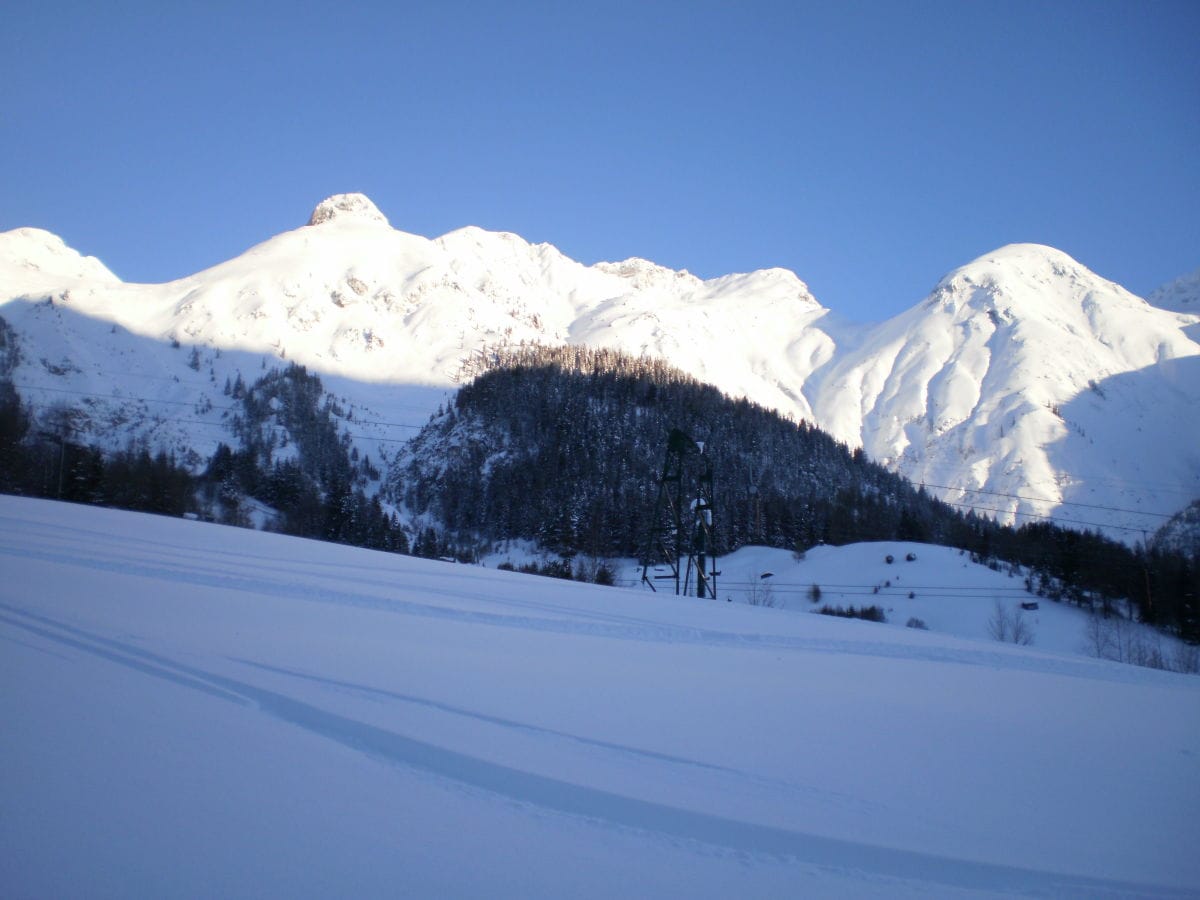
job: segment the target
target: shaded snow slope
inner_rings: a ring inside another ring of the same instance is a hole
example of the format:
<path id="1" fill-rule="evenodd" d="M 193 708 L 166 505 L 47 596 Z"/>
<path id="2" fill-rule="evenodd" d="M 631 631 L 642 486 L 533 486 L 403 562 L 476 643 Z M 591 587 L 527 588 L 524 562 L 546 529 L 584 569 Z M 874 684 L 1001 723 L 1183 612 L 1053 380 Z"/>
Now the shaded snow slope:
<path id="1" fill-rule="evenodd" d="M 718 597 L 737 603 L 767 606 L 793 614 L 810 614 L 822 607 L 876 607 L 887 617 L 881 628 L 919 627 L 943 634 L 980 641 L 993 641 L 998 607 L 1007 618 L 1020 618 L 1029 646 L 1059 654 L 1092 658 L 1111 651 L 1102 630 L 1085 608 L 1037 595 L 1045 587 L 1018 566 L 976 564 L 966 552 L 942 546 L 896 541 L 813 546 L 800 560 L 791 551 L 757 546 L 745 546 L 719 560 Z M 1112 631 L 1120 629 L 1128 644 L 1157 650 L 1164 661 L 1176 671 L 1189 671 L 1197 650 L 1153 628 L 1129 620 L 1123 604 L 1118 604 L 1120 616 L 1108 620 Z M 621 573 L 623 583 L 633 587 L 640 582 L 640 570 L 631 563 Z"/>
<path id="2" fill-rule="evenodd" d="M 1146 297 L 1147 301 L 1152 305 L 1177 312 L 1200 316 L 1200 269 L 1192 273 L 1181 277 L 1161 286 Z"/>
<path id="3" fill-rule="evenodd" d="M 375 459 L 380 441 L 399 444 L 497 344 L 574 342 L 658 356 L 725 391 L 815 423 L 947 498 L 1018 521 L 1051 512 L 1064 521 L 1100 525 L 1129 540 L 1154 529 L 1200 493 L 1200 379 L 1195 371 L 1200 347 L 1185 331 L 1194 320 L 1154 308 L 1054 249 L 1025 244 L 1002 248 L 948 275 L 929 298 L 896 318 L 873 327 L 852 327 L 821 306 L 795 274 L 778 268 L 705 280 L 640 259 L 584 266 L 547 244 L 531 244 L 516 235 L 467 227 L 433 240 L 395 230 L 366 196 L 346 193 L 320 203 L 307 225 L 271 238 L 233 260 L 166 285 L 126 285 L 46 232 L 26 228 L 0 236 L 0 314 L 15 328 L 23 354 L 14 378 L 37 404 L 75 402 L 81 433 L 110 447 L 137 437 L 203 450 L 225 434 L 205 414 L 186 411 L 222 405 L 210 388 L 241 371 L 247 380 L 287 359 L 339 380 L 338 388 L 364 420 L 389 424 L 354 429 Z M 183 352 L 163 353 L 175 341 Z"/>
<path id="4" fill-rule="evenodd" d="M 0 496 L 0 639 L 0 709 L 7 737 L 0 744 L 0 887 L 6 896 L 130 895 L 187 896 L 550 896 L 1168 897 L 1200 892 L 1195 809 L 1200 799 L 1200 680 L 906 629 L 534 578 L 150 516 Z"/>

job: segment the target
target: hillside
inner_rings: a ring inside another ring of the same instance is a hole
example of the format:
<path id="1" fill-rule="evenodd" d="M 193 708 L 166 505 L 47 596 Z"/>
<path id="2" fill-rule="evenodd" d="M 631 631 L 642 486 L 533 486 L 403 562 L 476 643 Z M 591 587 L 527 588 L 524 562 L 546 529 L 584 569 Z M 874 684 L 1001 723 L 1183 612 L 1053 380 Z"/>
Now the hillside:
<path id="1" fill-rule="evenodd" d="M 970 529 L 951 508 L 933 502 L 901 478 L 849 450 L 812 426 L 790 422 L 769 410 L 725 395 L 660 362 L 581 348 L 530 348 L 496 354 L 489 369 L 458 391 L 453 404 L 414 437 L 394 474 L 393 490 L 411 511 L 431 516 L 451 529 L 493 540 L 528 538 L 551 550 L 606 556 L 636 556 L 644 549 L 669 434 L 675 427 L 705 445 L 705 456 L 712 466 L 717 517 L 714 548 L 719 554 L 748 543 L 787 547 L 895 536 L 898 530 L 915 539 Z"/>
<path id="2" fill-rule="evenodd" d="M 777 268 L 704 280 L 639 259 L 583 266 L 550 246 L 469 226 L 433 240 L 399 231 L 362 195 L 338 195 L 319 204 L 307 225 L 271 238 L 222 265 L 161 285 L 128 285 L 48 232 L 27 228 L 0 234 L 0 315 L 10 328 L 15 355 L 8 371 L 22 397 L 43 411 L 67 405 L 76 438 L 115 450 L 139 439 L 199 464 L 233 435 L 222 415 L 222 385 L 297 361 L 321 376 L 329 391 L 355 417 L 344 428 L 361 454 L 388 459 L 496 347 L 571 343 L 660 358 L 718 389 L 813 424 L 946 499 L 1018 523 L 1049 514 L 1074 527 L 1098 527 L 1129 542 L 1140 539 L 1200 495 L 1200 428 L 1195 317 L 1154 308 L 1052 248 L 1013 244 L 948 274 L 928 298 L 887 323 L 853 327 L 822 306 L 795 274 Z"/>
<path id="3" fill-rule="evenodd" d="M 1200 891 L 1195 819 L 1200 696 L 1195 678 L 903 628 L 539 579 L 159 517 L 0 496 L 0 554 L 19 561 L 0 587 L 3 742 L 0 772 L 0 884 L 9 896 L 149 894 L 159 897 L 385 895 L 584 897 L 634 896 L 1077 897 L 1184 897 Z"/>
<path id="4" fill-rule="evenodd" d="M 944 503 L 815 429 L 744 401 L 732 399 L 661 363 L 582 348 L 532 348 L 495 354 L 492 367 L 458 392 L 454 403 L 419 432 L 394 467 L 390 493 L 412 512 L 444 525 L 466 548 L 523 538 L 562 556 L 635 557 L 645 562 L 674 560 L 678 555 L 668 547 L 650 547 L 646 541 L 655 528 L 667 528 L 673 546 L 695 521 L 685 510 L 701 492 L 700 474 L 711 480 L 712 513 L 707 534 L 708 552 L 722 555 L 749 544 L 804 550 L 817 545 L 887 540 L 937 543 L 969 551 L 980 559 L 1007 561 L 1025 566 L 1042 593 L 1065 597 L 1081 607 L 1127 600 L 1142 618 L 1191 640 L 1200 636 L 1196 603 L 1197 567 L 1191 556 L 1127 546 L 1099 535 L 1033 522 L 1012 528 Z M 688 454 L 678 470 L 680 522 L 657 505 L 658 486 L 666 471 L 666 436 L 677 428 L 704 450 Z"/>

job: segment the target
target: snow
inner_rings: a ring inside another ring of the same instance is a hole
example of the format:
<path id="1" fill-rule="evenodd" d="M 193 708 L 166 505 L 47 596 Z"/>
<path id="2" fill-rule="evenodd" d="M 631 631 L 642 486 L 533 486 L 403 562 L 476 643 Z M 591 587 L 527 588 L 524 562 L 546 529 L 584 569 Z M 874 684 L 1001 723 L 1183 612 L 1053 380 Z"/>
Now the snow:
<path id="1" fill-rule="evenodd" d="M 1155 309 L 1051 247 L 1020 243 L 990 253 L 946 276 L 926 301 L 873 330 L 855 350 L 837 357 L 824 375 L 815 413 L 832 434 L 929 487 L 936 496 L 982 511 L 998 511 L 1000 520 L 1022 524 L 1044 514 L 1101 528 L 1129 540 L 1153 531 L 1200 490 L 1200 401 L 1196 391 L 1200 348 L 1180 327 L 1180 317 Z"/>
<path id="2" fill-rule="evenodd" d="M 103 285 L 119 283 L 119 279 L 95 257 L 85 257 L 66 245 L 60 237 L 42 229 L 26 227 L 0 233 L 0 281 L 6 293 L 31 292 L 48 289 L 47 285 L 59 286 L 63 283 L 96 282 Z"/>
<path id="3" fill-rule="evenodd" d="M 1195 316 L 1200 314 L 1200 268 L 1196 271 L 1167 283 L 1149 294 L 1146 299 L 1148 303 L 1161 308 Z"/>
<path id="4" fill-rule="evenodd" d="M 992 642 L 781 610 L 600 587 L 396 556 L 181 520 L 0 496 L 0 639 L 0 715 L 5 723 L 0 775 L 0 891 L 7 896 L 613 896 L 1097 897 L 1195 896 L 1200 889 L 1195 809 L 1200 798 L 1200 679 Z M 873 580 L 879 548 L 865 547 L 861 571 L 831 570 L 832 551 L 813 550 L 805 561 L 833 585 Z M 922 547 L 916 562 L 891 564 L 900 577 L 947 585 L 963 577 Z"/>
<path id="5" fill-rule="evenodd" d="M 13 379 L 22 395 L 40 403 L 88 394 L 82 436 L 113 448 L 142 437 L 174 449 L 193 446 L 201 456 L 221 437 L 219 418 L 189 415 L 188 406 L 222 405 L 223 399 L 186 367 L 188 348 L 200 347 L 218 388 L 239 372 L 250 382 L 262 368 L 296 361 L 329 380 L 365 420 L 402 424 L 354 430 L 359 451 L 373 456 L 411 436 L 490 347 L 528 343 L 576 343 L 659 357 L 722 390 L 815 424 L 947 500 L 1019 524 L 1047 515 L 1133 542 L 1200 496 L 1200 341 L 1196 318 L 1155 308 L 1051 247 L 1019 243 L 993 251 L 945 276 L 929 297 L 893 319 L 873 326 L 851 326 L 823 308 L 796 274 L 778 268 L 705 280 L 640 259 L 583 266 L 548 244 L 530 244 L 517 235 L 466 227 L 432 240 L 393 229 L 369 198 L 345 193 L 319 203 L 309 225 L 275 236 L 228 262 L 164 285 L 127 285 L 47 232 L 24 228 L 0 236 L 0 313 L 17 331 L 23 353 Z M 149 409 L 107 399 L 115 394 L 148 399 Z M 174 358 L 166 350 L 173 340 L 186 348 Z M 127 366 L 152 381 L 127 379 Z M 161 396 L 153 385 L 178 384 Z"/>
<path id="6" fill-rule="evenodd" d="M 1091 658 L 1096 655 L 1096 636 L 1089 632 L 1090 613 L 1083 608 L 1037 595 L 1036 578 L 1030 592 L 1025 581 L 1028 571 L 999 562 L 996 569 L 973 561 L 965 551 L 940 546 L 898 541 L 860 543 L 842 546 L 818 545 L 799 558 L 791 551 L 749 545 L 719 559 L 718 598 L 733 602 L 765 606 L 791 614 L 809 614 L 821 607 L 880 607 L 888 621 L 873 627 L 904 630 L 911 619 L 919 619 L 929 631 L 980 641 L 994 641 L 990 626 L 998 606 L 1011 615 L 1019 614 L 1030 635 L 1032 647 L 1059 655 Z M 1152 628 L 1123 619 L 1121 626 L 1148 646 L 1157 646 L 1168 660 L 1189 651 L 1183 643 Z M 624 586 L 637 586 L 641 569 L 628 560 L 617 577 Z M 819 600 L 812 600 L 812 587 L 819 587 Z M 1037 609 L 1021 609 L 1027 603 L 1037 603 Z M 1130 613 L 1120 604 L 1122 617 Z"/>

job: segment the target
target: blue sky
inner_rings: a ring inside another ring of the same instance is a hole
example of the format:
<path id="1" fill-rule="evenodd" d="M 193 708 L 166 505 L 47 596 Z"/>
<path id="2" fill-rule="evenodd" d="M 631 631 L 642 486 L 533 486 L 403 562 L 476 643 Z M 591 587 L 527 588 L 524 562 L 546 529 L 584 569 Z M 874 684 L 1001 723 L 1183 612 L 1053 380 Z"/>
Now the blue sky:
<path id="1" fill-rule="evenodd" d="M 332 192 L 368 193 L 396 227 L 432 237 L 469 223 L 549 242 L 583 263 L 638 255 L 706 277 L 778 265 L 797 271 L 821 302 L 853 320 L 879 320 L 918 302 L 944 272 L 1014 240 L 1049 243 L 1139 294 L 1200 267 L 1200 2 L 1122 2 L 522 3 L 64 3 L 7 1 L 0 36 L 5 72 L 0 92 L 0 230 L 27 225 L 47 228 L 131 281 L 160 281 L 193 273 L 306 221 L 314 205 Z"/>

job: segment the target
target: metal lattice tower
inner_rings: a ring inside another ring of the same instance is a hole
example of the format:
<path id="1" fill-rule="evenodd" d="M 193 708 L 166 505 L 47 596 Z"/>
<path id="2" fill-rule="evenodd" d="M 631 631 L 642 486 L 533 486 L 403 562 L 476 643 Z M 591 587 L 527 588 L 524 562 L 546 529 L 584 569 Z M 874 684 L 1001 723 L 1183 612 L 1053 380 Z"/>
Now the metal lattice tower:
<path id="1" fill-rule="evenodd" d="M 653 581 L 673 581 L 676 594 L 691 594 L 693 572 L 695 576 L 695 597 L 716 599 L 716 561 L 713 555 L 713 472 L 711 460 L 704 452 L 704 446 L 677 428 L 670 432 L 664 464 L 658 483 L 659 488 L 642 563 L 642 581 L 657 591 Z M 670 574 L 652 574 L 651 570 L 657 567 L 668 569 Z"/>

